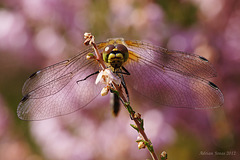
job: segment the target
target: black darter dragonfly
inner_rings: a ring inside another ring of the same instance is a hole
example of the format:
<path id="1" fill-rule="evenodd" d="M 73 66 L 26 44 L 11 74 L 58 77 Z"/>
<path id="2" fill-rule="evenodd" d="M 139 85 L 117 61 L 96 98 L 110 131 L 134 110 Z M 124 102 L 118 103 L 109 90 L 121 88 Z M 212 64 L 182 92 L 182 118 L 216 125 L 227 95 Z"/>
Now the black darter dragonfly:
<path id="1" fill-rule="evenodd" d="M 136 90 L 141 94 L 151 99 L 161 105 L 176 107 L 196 109 L 207 108 L 213 108 L 221 106 L 224 101 L 223 95 L 216 85 L 206 79 L 216 76 L 216 71 L 206 58 L 200 56 L 179 51 L 170 50 L 137 40 L 125 40 L 122 38 L 109 39 L 105 42 L 97 43 L 96 46 L 110 72 L 117 77 L 124 77 L 125 80 L 121 79 L 119 85 L 126 85 L 128 89 Z M 104 87 L 102 83 L 95 84 L 98 71 L 102 69 L 96 60 L 86 59 L 87 53 L 94 53 L 94 49 L 89 46 L 86 50 L 82 51 L 77 55 L 69 59 L 45 68 L 32 74 L 25 83 L 22 90 L 23 97 L 18 107 L 17 112 L 19 118 L 25 120 L 41 120 L 67 114 L 78 110 L 89 104 L 92 100 L 96 98 Z M 118 78 L 115 82 L 120 80 Z"/>

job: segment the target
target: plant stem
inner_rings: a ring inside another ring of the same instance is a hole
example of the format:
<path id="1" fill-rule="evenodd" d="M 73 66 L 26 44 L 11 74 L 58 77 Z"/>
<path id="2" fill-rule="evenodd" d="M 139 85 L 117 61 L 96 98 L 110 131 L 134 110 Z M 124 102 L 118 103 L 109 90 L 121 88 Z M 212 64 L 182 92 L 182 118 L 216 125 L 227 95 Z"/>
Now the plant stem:
<path id="1" fill-rule="evenodd" d="M 151 149 L 148 147 L 147 147 L 153 159 L 154 160 L 158 160 L 157 155 L 155 153 L 151 142 L 148 138 L 145 132 L 143 127 L 140 122 L 141 120 L 142 122 L 142 118 L 139 122 L 139 118 L 135 118 L 135 113 L 129 103 L 125 103 L 125 106 L 129 112 L 129 113 L 131 116 L 132 118 L 133 116 L 133 121 L 134 121 L 138 129 L 138 131 L 140 135 L 143 139 L 145 141 L 149 143 L 150 146 L 151 144 Z M 132 109 L 129 109 L 130 108 Z"/>
<path id="2" fill-rule="evenodd" d="M 122 88 L 121 86 L 116 84 L 113 82 L 112 81 L 113 88 L 113 92 L 118 95 L 125 107 L 128 111 L 129 113 L 136 125 L 136 128 L 138 132 L 142 138 L 144 143 L 147 147 L 149 151 L 151 156 L 152 156 L 153 160 L 158 160 L 158 159 L 155 153 L 151 142 L 148 138 L 144 130 L 143 125 L 143 119 L 140 119 L 142 118 L 135 115 L 137 115 L 130 105 L 130 104 L 125 97 L 123 93 Z M 84 44 L 87 45 L 92 45 L 96 55 L 96 59 L 99 63 L 102 68 L 102 69 L 106 69 L 107 67 L 104 62 L 102 57 L 98 50 L 98 49 L 94 41 L 94 36 L 89 33 L 85 33 L 84 36 L 85 40 Z M 138 115 L 140 115 L 139 113 Z"/>

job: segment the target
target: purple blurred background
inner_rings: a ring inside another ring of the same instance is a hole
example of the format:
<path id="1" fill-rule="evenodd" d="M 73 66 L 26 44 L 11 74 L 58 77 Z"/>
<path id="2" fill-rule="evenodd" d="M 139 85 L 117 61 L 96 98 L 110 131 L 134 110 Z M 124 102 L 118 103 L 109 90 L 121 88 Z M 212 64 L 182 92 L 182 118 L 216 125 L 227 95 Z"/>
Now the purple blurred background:
<path id="1" fill-rule="evenodd" d="M 145 129 L 155 148 L 156 153 L 160 154 L 164 149 L 169 155 L 169 159 L 182 159 L 186 160 L 199 159 L 240 159 L 240 115 L 240 44 L 240 0 L 181 0 L 163 1 L 145 0 L 141 1 L 133 0 L 115 0 L 103 1 L 75 0 L 71 1 L 63 0 L 1 0 L 0 5 L 0 146 L 0 159 L 9 160 L 40 160 L 44 159 L 55 160 L 73 160 L 77 159 L 90 160 L 99 159 L 112 160 L 129 159 L 133 160 L 151 158 L 147 150 L 138 150 L 136 140 L 138 133 L 128 125 L 131 121 L 127 112 L 123 107 L 118 117 L 113 117 L 106 97 L 98 97 L 92 105 L 78 112 L 65 116 L 44 121 L 30 122 L 22 121 L 17 118 L 16 112 L 17 106 L 22 97 L 21 89 L 26 79 L 34 72 L 42 68 L 68 58 L 76 54 L 79 50 L 84 49 L 83 42 L 83 32 L 90 32 L 95 36 L 97 43 L 111 37 L 120 37 L 148 41 L 166 48 L 190 52 L 203 56 L 210 60 L 216 68 L 219 77 L 210 80 L 218 85 L 224 95 L 225 103 L 221 108 L 209 110 L 189 110 L 163 107 L 159 109 L 149 102 L 143 103 L 134 102 L 135 110 L 141 113 L 145 121 Z M 106 105 L 98 106 L 102 100 Z"/>

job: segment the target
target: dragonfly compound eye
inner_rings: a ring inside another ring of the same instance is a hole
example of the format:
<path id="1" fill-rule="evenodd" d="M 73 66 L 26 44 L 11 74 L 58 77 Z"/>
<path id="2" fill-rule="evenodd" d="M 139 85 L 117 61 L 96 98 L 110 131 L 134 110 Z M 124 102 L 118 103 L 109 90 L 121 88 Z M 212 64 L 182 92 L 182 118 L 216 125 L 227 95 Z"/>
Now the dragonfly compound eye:
<path id="1" fill-rule="evenodd" d="M 114 45 L 109 45 L 105 47 L 103 53 L 103 60 L 108 63 L 108 57 L 111 52 L 112 52 L 115 47 Z"/>

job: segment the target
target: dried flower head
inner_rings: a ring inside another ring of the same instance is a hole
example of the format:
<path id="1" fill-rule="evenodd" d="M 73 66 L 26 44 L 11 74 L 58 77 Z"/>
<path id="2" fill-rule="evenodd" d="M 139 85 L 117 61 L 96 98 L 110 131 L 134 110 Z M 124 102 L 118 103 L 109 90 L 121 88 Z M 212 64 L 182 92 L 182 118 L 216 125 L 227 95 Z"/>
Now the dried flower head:
<path id="1" fill-rule="evenodd" d="M 121 79 L 116 75 L 108 68 L 109 69 L 101 70 L 96 79 L 95 84 L 98 84 L 100 82 L 105 84 L 109 86 L 110 86 L 112 82 L 113 82 L 118 85 L 122 84 L 121 83 Z"/>

